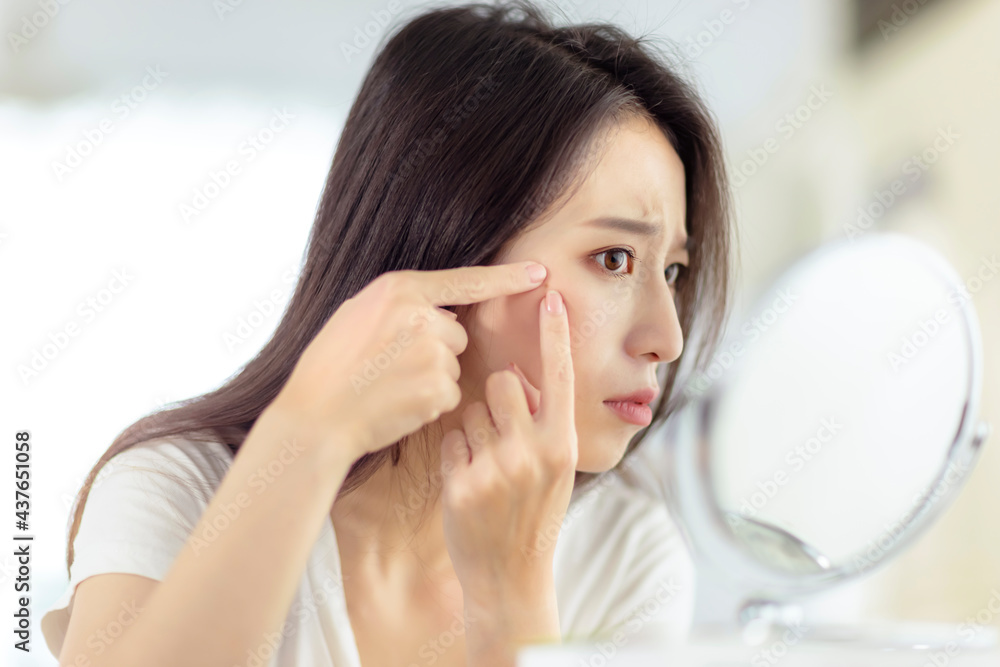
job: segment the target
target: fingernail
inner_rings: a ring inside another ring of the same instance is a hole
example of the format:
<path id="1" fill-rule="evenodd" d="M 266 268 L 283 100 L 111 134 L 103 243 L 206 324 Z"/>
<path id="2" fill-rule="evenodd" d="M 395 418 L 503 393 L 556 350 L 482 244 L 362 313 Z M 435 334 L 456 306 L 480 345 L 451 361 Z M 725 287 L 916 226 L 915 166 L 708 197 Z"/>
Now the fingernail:
<path id="1" fill-rule="evenodd" d="M 554 290 L 548 290 L 546 297 L 546 308 L 550 314 L 561 314 L 563 311 L 563 303 L 560 294 Z"/>
<path id="2" fill-rule="evenodd" d="M 540 283 L 545 279 L 546 274 L 546 270 L 544 266 L 536 263 L 533 263 L 526 266 L 527 273 L 531 282 Z"/>

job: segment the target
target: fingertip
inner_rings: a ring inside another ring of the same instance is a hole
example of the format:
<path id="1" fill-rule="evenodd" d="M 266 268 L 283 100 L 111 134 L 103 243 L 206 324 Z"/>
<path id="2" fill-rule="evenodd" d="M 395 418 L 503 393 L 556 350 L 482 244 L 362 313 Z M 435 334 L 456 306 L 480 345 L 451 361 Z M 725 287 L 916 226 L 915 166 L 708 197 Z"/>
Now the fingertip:
<path id="1" fill-rule="evenodd" d="M 545 266 L 535 261 L 531 261 L 524 264 L 524 267 L 531 283 L 536 284 L 542 283 L 545 279 L 547 274 L 547 270 Z"/>
<path id="2" fill-rule="evenodd" d="M 562 315 L 565 311 L 563 300 L 560 293 L 554 289 L 549 289 L 544 299 L 544 308 L 547 313 L 551 315 Z"/>

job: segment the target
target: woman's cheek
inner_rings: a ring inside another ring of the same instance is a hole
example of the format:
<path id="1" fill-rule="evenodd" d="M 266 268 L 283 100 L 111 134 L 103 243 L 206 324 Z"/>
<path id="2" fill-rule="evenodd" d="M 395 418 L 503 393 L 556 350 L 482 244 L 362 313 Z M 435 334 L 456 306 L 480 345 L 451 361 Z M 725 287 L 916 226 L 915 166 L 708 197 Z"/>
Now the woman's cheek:
<path id="1" fill-rule="evenodd" d="M 574 287 L 566 293 L 565 298 L 570 330 L 571 346 L 574 353 L 579 354 L 584 353 L 599 341 L 610 318 L 615 314 L 607 311 L 612 303 L 609 295 L 602 290 L 587 289 L 578 287 Z"/>
<path id="2" fill-rule="evenodd" d="M 540 352 L 539 305 L 547 291 L 543 285 L 527 292 L 491 300 L 492 308 L 482 308 L 476 322 L 476 336 L 470 335 L 470 345 L 473 338 L 477 340 L 481 356 L 492 370 L 500 370 L 513 360 L 532 378 L 538 377 L 532 370 L 540 370 Z"/>

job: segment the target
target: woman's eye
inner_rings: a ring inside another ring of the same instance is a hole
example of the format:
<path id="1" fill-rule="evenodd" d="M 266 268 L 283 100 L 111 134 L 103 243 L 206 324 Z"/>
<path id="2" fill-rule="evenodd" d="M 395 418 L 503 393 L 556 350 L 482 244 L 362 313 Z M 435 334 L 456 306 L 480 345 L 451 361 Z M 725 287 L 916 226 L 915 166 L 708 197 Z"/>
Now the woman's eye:
<path id="1" fill-rule="evenodd" d="M 673 263 L 665 271 L 667 278 L 667 283 L 672 286 L 676 284 L 677 281 L 680 277 L 688 268 L 686 265 L 679 263 Z M 671 270 L 676 268 L 676 270 L 672 271 Z"/>
<path id="2" fill-rule="evenodd" d="M 623 266 L 627 266 L 630 274 L 633 263 L 636 257 L 632 251 L 626 248 L 615 248 L 595 254 L 596 257 L 604 256 L 603 260 L 598 259 L 599 263 L 605 271 L 617 278 L 624 279 L 627 274 L 618 272 Z"/>
<path id="3" fill-rule="evenodd" d="M 632 267 L 637 260 L 635 254 L 628 248 L 618 247 L 595 254 L 604 271 L 617 278 L 624 279 L 632 272 Z M 671 286 L 675 286 L 688 269 L 687 265 L 680 263 L 673 263 L 665 271 L 666 282 Z M 628 267 L 627 271 L 621 272 L 622 267 Z"/>

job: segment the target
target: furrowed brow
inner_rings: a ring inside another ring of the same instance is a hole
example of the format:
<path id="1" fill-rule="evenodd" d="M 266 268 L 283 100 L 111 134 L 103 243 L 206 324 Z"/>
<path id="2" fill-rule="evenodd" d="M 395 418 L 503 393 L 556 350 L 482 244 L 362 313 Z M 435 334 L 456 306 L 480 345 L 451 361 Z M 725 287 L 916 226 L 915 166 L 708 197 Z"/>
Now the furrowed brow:
<path id="1" fill-rule="evenodd" d="M 661 228 L 656 224 L 633 219 L 613 217 L 603 217 L 591 220 L 587 224 L 592 226 L 618 230 L 638 236 L 652 238 L 661 234 Z M 677 251 L 682 250 L 690 252 L 694 242 L 690 237 L 686 236 L 675 244 L 671 250 Z"/>

